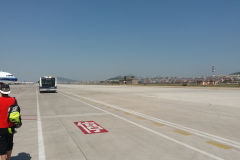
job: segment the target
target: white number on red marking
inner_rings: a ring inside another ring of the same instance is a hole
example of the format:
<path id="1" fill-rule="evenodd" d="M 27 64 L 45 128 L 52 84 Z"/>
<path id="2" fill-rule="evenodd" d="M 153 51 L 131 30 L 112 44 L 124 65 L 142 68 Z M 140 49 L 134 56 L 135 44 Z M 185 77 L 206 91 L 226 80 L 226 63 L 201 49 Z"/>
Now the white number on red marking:
<path id="1" fill-rule="evenodd" d="M 99 133 L 109 132 L 101 126 L 96 123 L 97 122 L 91 121 L 80 121 L 78 122 L 74 122 L 75 125 L 82 130 L 84 134 L 88 134 Z"/>

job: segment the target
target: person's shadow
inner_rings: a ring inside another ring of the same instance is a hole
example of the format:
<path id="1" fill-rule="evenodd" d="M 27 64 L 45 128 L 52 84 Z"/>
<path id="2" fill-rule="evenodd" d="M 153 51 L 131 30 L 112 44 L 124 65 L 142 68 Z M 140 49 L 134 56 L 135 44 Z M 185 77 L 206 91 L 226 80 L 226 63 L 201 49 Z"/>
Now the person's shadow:
<path id="1" fill-rule="evenodd" d="M 17 156 L 13 156 L 12 155 L 11 160 L 31 160 L 31 158 L 30 154 L 23 152 L 20 153 L 19 152 Z"/>

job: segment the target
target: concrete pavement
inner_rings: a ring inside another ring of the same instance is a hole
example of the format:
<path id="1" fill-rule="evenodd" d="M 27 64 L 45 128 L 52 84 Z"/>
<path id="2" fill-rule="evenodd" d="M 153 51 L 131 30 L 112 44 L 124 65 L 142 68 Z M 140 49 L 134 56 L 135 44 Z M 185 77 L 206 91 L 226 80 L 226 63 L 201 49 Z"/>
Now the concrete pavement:
<path id="1" fill-rule="evenodd" d="M 110 160 L 114 159 L 125 160 L 141 159 L 156 160 L 160 159 L 167 160 L 188 160 L 192 159 L 203 160 L 209 159 L 224 160 L 222 159 L 231 160 L 239 159 L 240 155 L 240 127 L 239 123 L 240 119 L 240 102 L 239 97 L 240 93 L 240 89 L 188 88 L 145 87 L 119 86 L 92 86 L 70 85 L 59 85 L 59 93 L 39 93 L 36 86 L 27 85 L 23 86 L 12 86 L 12 95 L 17 98 L 22 109 L 23 126 L 19 129 L 14 140 L 15 144 L 13 154 L 13 159 L 20 159 L 29 155 L 34 159 L 42 159 L 57 160 L 61 159 L 84 160 Z M 94 121 L 108 131 L 105 133 L 85 134 L 73 123 L 77 121 Z"/>

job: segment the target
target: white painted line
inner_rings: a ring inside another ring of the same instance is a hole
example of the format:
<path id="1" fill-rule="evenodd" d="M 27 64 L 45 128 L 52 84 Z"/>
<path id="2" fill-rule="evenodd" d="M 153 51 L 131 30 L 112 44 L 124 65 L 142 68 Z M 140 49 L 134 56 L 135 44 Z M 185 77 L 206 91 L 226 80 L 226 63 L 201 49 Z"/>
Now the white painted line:
<path id="1" fill-rule="evenodd" d="M 37 106 L 37 119 L 38 135 L 38 150 L 39 160 L 46 160 L 45 150 L 44 145 L 44 140 L 42 130 L 42 126 L 40 114 L 39 102 L 38 93 L 38 92 L 36 88 L 36 92 Z"/>
<path id="2" fill-rule="evenodd" d="M 71 117 L 78 117 L 93 116 L 98 116 L 105 115 L 108 113 L 87 113 L 83 114 L 73 114 L 63 115 L 59 115 L 45 116 L 41 116 L 42 119 L 46 119 L 57 118 L 63 118 L 68 117 L 66 118 Z"/>
<path id="3" fill-rule="evenodd" d="M 86 132 L 91 133 L 88 129 L 83 126 L 79 121 L 78 124 L 78 125 L 82 127 Z"/>
<path id="4" fill-rule="evenodd" d="M 147 115 L 131 110 L 122 108 L 118 106 L 114 105 L 108 104 L 104 102 L 96 100 L 86 97 L 78 95 L 73 94 L 68 92 L 66 92 L 67 94 L 75 96 L 81 98 L 97 103 L 107 106 L 112 107 L 110 108 L 118 109 L 122 111 L 126 112 L 142 117 L 152 121 L 158 122 L 166 125 L 172 127 L 189 132 L 196 135 L 209 139 L 229 145 L 234 147 L 240 149 L 240 143 L 235 141 L 231 140 L 225 138 L 210 134 L 205 132 L 190 128 L 174 123 L 163 120 Z"/>
<path id="5" fill-rule="evenodd" d="M 212 158 L 216 160 L 225 160 L 212 154 L 199 149 L 184 143 L 170 137 L 158 132 L 144 126 L 136 123 L 125 118 L 117 115 L 113 113 L 107 111 L 95 106 L 80 100 L 72 97 L 63 93 L 59 93 L 71 99 L 76 100 L 91 107 L 104 112 L 109 114 L 113 116 L 118 118 L 119 119 L 123 120 L 138 127 L 148 131 L 164 138 L 171 141 L 183 146 L 187 148 L 202 154 Z"/>

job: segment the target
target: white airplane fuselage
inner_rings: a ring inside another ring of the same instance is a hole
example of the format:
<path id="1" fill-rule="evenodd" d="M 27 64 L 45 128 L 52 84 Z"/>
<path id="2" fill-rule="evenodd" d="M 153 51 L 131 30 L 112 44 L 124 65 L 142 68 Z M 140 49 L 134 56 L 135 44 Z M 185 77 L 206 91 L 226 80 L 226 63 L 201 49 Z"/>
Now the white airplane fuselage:
<path id="1" fill-rule="evenodd" d="M 0 72 L 0 81 L 17 81 L 18 79 L 14 76 L 13 75 L 13 74 L 6 72 Z"/>

